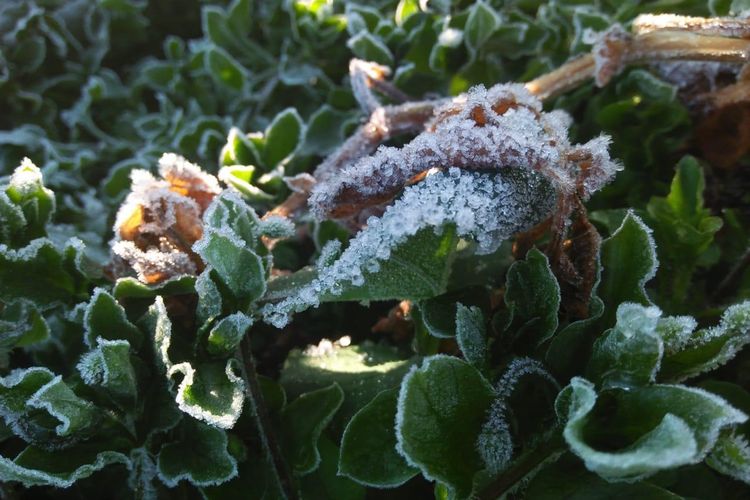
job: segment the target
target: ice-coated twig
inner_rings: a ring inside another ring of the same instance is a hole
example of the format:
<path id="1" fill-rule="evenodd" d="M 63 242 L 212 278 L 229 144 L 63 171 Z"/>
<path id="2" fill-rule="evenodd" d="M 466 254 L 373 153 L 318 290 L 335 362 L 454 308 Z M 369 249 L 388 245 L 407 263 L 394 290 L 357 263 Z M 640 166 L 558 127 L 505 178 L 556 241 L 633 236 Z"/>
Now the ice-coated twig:
<path id="1" fill-rule="evenodd" d="M 386 80 L 391 72 L 389 68 L 385 66 L 355 58 L 351 60 L 349 65 L 350 77 L 353 95 L 358 102 L 363 111 L 369 115 L 381 107 L 381 103 L 374 94 L 371 89 L 375 89 L 397 103 L 402 103 L 411 100 L 408 95 Z"/>

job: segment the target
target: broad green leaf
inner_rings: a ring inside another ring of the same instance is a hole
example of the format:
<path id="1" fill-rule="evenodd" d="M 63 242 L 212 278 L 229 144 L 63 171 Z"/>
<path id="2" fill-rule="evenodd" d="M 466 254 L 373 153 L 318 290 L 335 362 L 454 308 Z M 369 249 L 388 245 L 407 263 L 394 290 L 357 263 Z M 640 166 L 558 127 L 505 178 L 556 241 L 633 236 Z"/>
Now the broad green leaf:
<path id="1" fill-rule="evenodd" d="M 414 359 L 404 359 L 397 349 L 384 345 L 377 345 L 366 341 L 359 344 L 346 347 L 324 344 L 302 351 L 294 350 L 289 353 L 283 368 L 280 380 L 290 397 L 295 397 L 309 391 L 325 387 L 335 382 L 344 391 L 345 397 L 341 409 L 337 414 L 335 424 L 341 423 L 341 429 L 355 413 L 368 403 L 381 391 L 399 386 L 404 375 L 415 361 Z"/>
<path id="2" fill-rule="evenodd" d="M 49 239 L 41 238 L 32 241 L 26 246 L 18 250 L 13 250 L 4 245 L 0 245 L 0 300 L 7 302 L 24 297 L 40 306 L 45 306 L 60 302 L 67 302 L 82 297 L 85 281 L 80 271 L 79 265 L 83 250 L 80 241 L 71 241 L 61 252 Z"/>
<path id="3" fill-rule="evenodd" d="M 500 25 L 501 21 L 499 16 L 491 6 L 480 0 L 470 8 L 468 18 L 464 30 L 464 36 L 467 46 L 470 50 L 475 51 L 481 47 L 484 43 Z"/>
<path id="4" fill-rule="evenodd" d="M 244 242 L 228 232 L 209 231 L 194 245 L 194 249 L 207 264 L 211 266 L 237 299 L 250 301 L 255 300 L 263 295 L 266 287 L 264 263 L 258 255 L 246 246 Z"/>
<path id="5" fill-rule="evenodd" d="M 232 127 L 229 132 L 226 143 L 222 149 L 220 155 L 220 164 L 223 166 L 235 166 L 256 167 L 259 161 L 260 155 L 256 145 L 249 137 L 236 127 Z M 244 180 L 249 183 L 253 178 L 250 176 Z M 253 168 L 250 172 L 255 172 Z"/>
<path id="6" fill-rule="evenodd" d="M 127 319 L 125 310 L 113 297 L 103 289 L 97 288 L 94 292 L 84 312 L 83 322 L 85 331 L 83 340 L 88 347 L 92 348 L 96 347 L 99 338 L 107 340 L 125 340 L 136 350 L 140 348 L 143 343 L 143 333 Z"/>
<path id="7" fill-rule="evenodd" d="M 657 307 L 645 307 L 637 304 L 625 303 L 617 308 L 617 322 L 614 327 L 598 339 L 594 344 L 587 371 L 588 377 L 603 388 L 620 387 L 625 388 L 643 386 L 655 381 L 664 350 L 662 340 L 655 331 L 661 312 Z"/>
<path id="8" fill-rule="evenodd" d="M 394 19 L 397 25 L 402 26 L 407 19 L 411 16 L 420 12 L 420 8 L 418 0 L 400 0 L 396 8 Z"/>
<path id="9" fill-rule="evenodd" d="M 201 324 L 205 324 L 221 316 L 223 303 L 221 292 L 216 282 L 212 276 L 212 268 L 208 265 L 201 274 L 195 279 L 195 291 L 198 296 L 198 303 L 196 309 L 196 315 L 198 320 Z"/>
<path id="10" fill-rule="evenodd" d="M 26 441 L 41 447 L 54 449 L 69 445 L 86 437 L 100 423 L 101 415 L 94 405 L 76 395 L 60 376 L 56 376 L 45 368 L 15 369 L 5 377 L 0 378 L 0 411 L 7 425 L 20 437 Z"/>
<path id="11" fill-rule="evenodd" d="M 400 486 L 418 473 L 418 469 L 410 466 L 396 450 L 397 439 L 394 428 L 398 397 L 398 389 L 394 388 L 381 392 L 369 403 L 356 413 L 347 426 L 342 437 L 338 469 L 339 473 L 366 486 L 381 488 Z"/>
<path id="12" fill-rule="evenodd" d="M 241 414 L 244 401 L 245 384 L 239 373 L 239 368 L 235 359 L 230 359 L 225 361 L 203 362 L 183 362 L 173 365 L 166 375 L 171 378 L 179 372 L 183 377 L 176 391 L 175 399 L 180 410 L 198 420 L 223 429 L 229 429 L 234 426 Z"/>
<path id="13" fill-rule="evenodd" d="M 253 319 L 240 312 L 236 312 L 221 319 L 210 331 L 207 341 L 207 350 L 210 354 L 218 356 L 224 355 L 228 355 L 235 351 L 247 331 L 253 323 Z"/>
<path id="14" fill-rule="evenodd" d="M 118 300 L 132 298 L 153 299 L 158 295 L 165 296 L 189 294 L 195 292 L 196 280 L 195 276 L 185 275 L 173 277 L 157 284 L 149 285 L 131 277 L 120 278 L 116 281 L 111 294 Z"/>
<path id="15" fill-rule="evenodd" d="M 324 104 L 310 116 L 305 133 L 304 142 L 301 149 L 301 153 L 308 154 L 324 155 L 330 153 L 338 147 L 345 139 L 345 132 L 347 123 L 352 120 L 352 114 L 337 110 L 326 104 Z"/>
<path id="16" fill-rule="evenodd" d="M 602 321 L 604 325 L 609 326 L 614 323 L 616 307 L 623 302 L 633 302 L 645 305 L 651 305 L 650 300 L 645 289 L 645 285 L 655 274 L 658 264 L 655 245 L 649 228 L 633 212 L 629 212 L 619 229 L 609 238 L 603 241 L 601 248 L 602 277 L 597 292 L 604 302 L 606 307 Z"/>
<path id="17" fill-rule="evenodd" d="M 525 343 L 539 344 L 550 338 L 558 327 L 558 311 L 560 303 L 560 288 L 545 255 L 535 248 L 528 252 L 525 261 L 516 261 L 508 271 L 506 279 L 506 288 L 504 300 L 512 319 L 506 330 L 510 334 L 511 338 L 520 340 Z"/>
<path id="18" fill-rule="evenodd" d="M 750 484 L 750 447 L 746 438 L 741 435 L 726 432 L 721 434 L 715 445 L 706 459 L 706 463 L 714 469 L 738 480 Z"/>
<path id="19" fill-rule="evenodd" d="M 564 437 L 571 450 L 583 460 L 587 468 L 608 480 L 635 480 L 649 476 L 661 470 L 700 462 L 715 444 L 721 429 L 747 420 L 747 416 L 735 409 L 719 397 L 699 389 L 674 385 L 656 385 L 626 390 L 615 389 L 597 394 L 589 381 L 576 377 L 560 394 L 556 403 L 558 416 L 565 422 Z M 607 412 L 601 411 L 606 406 Z"/>
<path id="20" fill-rule="evenodd" d="M 723 314 L 719 325 L 694 332 L 687 329 L 684 341 L 678 349 L 673 349 L 665 355 L 659 375 L 661 379 L 673 381 L 681 381 L 714 369 L 728 362 L 750 341 L 750 301 L 730 306 Z M 694 321 L 690 326 L 695 326 Z"/>
<path id="21" fill-rule="evenodd" d="M 50 328 L 42 315 L 30 302 L 21 300 L 5 304 L 0 316 L 0 353 L 7 352 L 17 346 L 22 347 L 42 342 L 49 338 Z"/>
<path id="22" fill-rule="evenodd" d="M 679 500 L 683 498 L 663 488 L 646 482 L 630 483 L 612 483 L 604 480 L 588 471 L 571 454 L 566 454 L 558 460 L 542 469 L 531 481 L 524 493 L 526 497 L 541 500 L 556 500 L 560 498 L 565 498 L 569 500 L 589 500 L 599 498 L 605 498 L 615 500 L 627 500 L 636 498 L 640 500 Z"/>
<path id="23" fill-rule="evenodd" d="M 347 46 L 356 57 L 367 61 L 371 61 L 388 66 L 392 65 L 394 60 L 393 56 L 389 48 L 384 44 L 382 40 L 366 31 L 362 31 L 351 37 L 347 42 Z"/>
<path id="24" fill-rule="evenodd" d="M 461 351 L 468 362 L 479 369 L 483 368 L 488 358 L 488 351 L 487 338 L 484 315 L 478 307 L 467 307 L 462 304 L 457 304 L 456 315 L 456 340 Z"/>
<path id="25" fill-rule="evenodd" d="M 115 451 L 104 451 L 95 446 L 79 445 L 65 450 L 48 451 L 35 447 L 28 447 L 12 460 L 5 457 L 0 457 L 0 479 L 4 482 L 18 481 L 26 487 L 37 486 L 53 486 L 59 488 L 68 488 L 77 481 L 88 477 L 100 470 L 114 464 L 121 464 L 127 467 L 129 463 L 128 457 L 122 453 Z"/>
<path id="26" fill-rule="evenodd" d="M 266 166 L 269 169 L 273 168 L 280 164 L 284 164 L 303 143 L 306 128 L 302 120 L 297 111 L 293 108 L 289 108 L 276 115 L 271 123 L 264 132 L 265 144 L 262 155 Z"/>
<path id="27" fill-rule="evenodd" d="M 185 480 L 196 486 L 206 486 L 217 485 L 232 479 L 237 473 L 237 462 L 229 453 L 227 448 L 228 440 L 225 432 L 187 417 L 182 420 L 179 430 L 179 440 L 163 445 L 158 453 L 157 464 L 158 477 L 169 487 L 175 487 L 180 481 Z"/>
<path id="28" fill-rule="evenodd" d="M 220 180 L 238 191 L 250 201 L 272 200 L 274 197 L 253 184 L 253 180 L 257 169 L 253 166 L 237 165 L 222 167 L 218 175 Z"/>
<path id="29" fill-rule="evenodd" d="M 290 466 L 296 474 L 303 475 L 310 473 L 318 467 L 321 458 L 318 448 L 318 441 L 323 431 L 339 408 L 344 399 L 344 393 L 338 384 L 334 383 L 328 387 L 303 394 L 286 406 L 281 413 L 281 422 L 283 446 Z"/>
<path id="30" fill-rule="evenodd" d="M 216 81 L 225 86 L 236 91 L 241 91 L 245 84 L 246 76 L 242 66 L 231 56 L 227 52 L 220 48 L 216 47 L 211 47 L 205 52 L 207 71 Z"/>
<path id="31" fill-rule="evenodd" d="M 316 471 L 303 477 L 301 481 L 301 489 L 303 498 L 313 500 L 364 500 L 366 496 L 366 489 L 361 485 L 344 476 L 339 475 L 337 466 L 340 453 L 339 448 L 325 435 L 320 438 L 318 445 L 321 458 L 320 465 Z"/>
<path id="32" fill-rule="evenodd" d="M 458 498 L 466 498 L 471 493 L 474 475 L 482 468 L 482 461 L 476 448 L 476 442 L 486 415 L 494 396 L 492 388 L 479 372 L 469 364 L 457 358 L 438 355 L 426 359 L 420 368 L 413 368 L 403 380 L 399 395 L 396 419 L 397 450 L 406 458 L 407 463 L 420 469 L 425 478 L 442 482 L 450 488 Z"/>
<path id="33" fill-rule="evenodd" d="M 24 239 L 24 231 L 27 222 L 23 212 L 20 206 L 12 202 L 4 191 L 0 191 L 0 243 L 13 246 L 15 242 Z"/>
<path id="34" fill-rule="evenodd" d="M 96 347 L 82 356 L 76 368 L 87 385 L 102 388 L 109 397 L 124 410 L 131 410 L 135 408 L 138 395 L 138 382 L 135 370 L 130 358 L 130 344 L 125 340 L 107 340 L 102 337 L 96 337 Z"/>

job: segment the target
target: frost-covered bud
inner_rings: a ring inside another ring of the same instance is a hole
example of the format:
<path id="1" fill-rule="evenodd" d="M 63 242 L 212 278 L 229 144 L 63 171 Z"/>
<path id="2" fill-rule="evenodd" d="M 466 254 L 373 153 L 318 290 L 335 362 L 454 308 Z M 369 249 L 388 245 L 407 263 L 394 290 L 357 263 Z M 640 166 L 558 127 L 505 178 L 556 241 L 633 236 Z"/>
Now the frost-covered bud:
<path id="1" fill-rule="evenodd" d="M 178 155 L 167 153 L 159 161 L 160 180 L 145 170 L 136 170 L 131 173 L 132 184 L 130 193 L 118 212 L 114 226 L 115 238 L 112 244 L 115 274 L 121 274 L 118 269 L 133 270 L 140 280 L 148 284 L 156 283 L 177 275 L 195 273 L 204 266 L 190 248 L 203 234 L 201 216 L 213 198 L 221 191 L 217 179 Z"/>

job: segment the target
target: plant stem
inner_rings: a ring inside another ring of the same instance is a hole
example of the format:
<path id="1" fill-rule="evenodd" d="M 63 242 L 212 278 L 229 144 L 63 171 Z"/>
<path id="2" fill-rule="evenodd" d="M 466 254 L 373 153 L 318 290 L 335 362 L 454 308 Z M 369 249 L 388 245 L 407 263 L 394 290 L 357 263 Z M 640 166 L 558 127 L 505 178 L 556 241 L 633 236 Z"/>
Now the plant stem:
<path id="1" fill-rule="evenodd" d="M 298 500 L 299 496 L 290 470 L 283 456 L 280 444 L 274 431 L 268 410 L 265 404 L 257 374 L 250 344 L 250 337 L 246 333 L 241 342 L 238 354 L 242 363 L 247 394 L 254 406 L 256 422 L 263 445 L 270 458 L 282 492 L 286 500 Z"/>
<path id="2" fill-rule="evenodd" d="M 478 496 L 478 500 L 494 500 L 504 496 L 547 462 L 557 459 L 567 449 L 560 429 L 554 429 L 549 437 L 538 444 L 535 448 L 519 457 L 509 468 L 504 471 L 482 489 Z"/>

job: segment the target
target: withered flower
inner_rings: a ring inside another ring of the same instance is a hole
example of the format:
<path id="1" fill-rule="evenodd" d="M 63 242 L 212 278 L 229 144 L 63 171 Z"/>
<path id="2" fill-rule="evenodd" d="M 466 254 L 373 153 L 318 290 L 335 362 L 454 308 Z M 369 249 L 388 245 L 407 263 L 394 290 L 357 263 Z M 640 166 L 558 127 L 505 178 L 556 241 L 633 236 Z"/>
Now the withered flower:
<path id="1" fill-rule="evenodd" d="M 198 166 L 189 162 L 182 157 L 171 153 L 165 153 L 159 161 L 160 180 L 145 170 L 136 170 L 131 173 L 132 186 L 131 191 L 118 212 L 114 227 L 115 237 L 112 243 L 113 261 L 112 266 L 113 272 L 117 277 L 135 272 L 140 281 L 150 285 L 183 274 L 195 274 L 202 269 L 203 263 L 190 247 L 201 237 L 203 232 L 201 216 L 213 198 L 221 189 L 215 177 L 202 171 Z"/>

